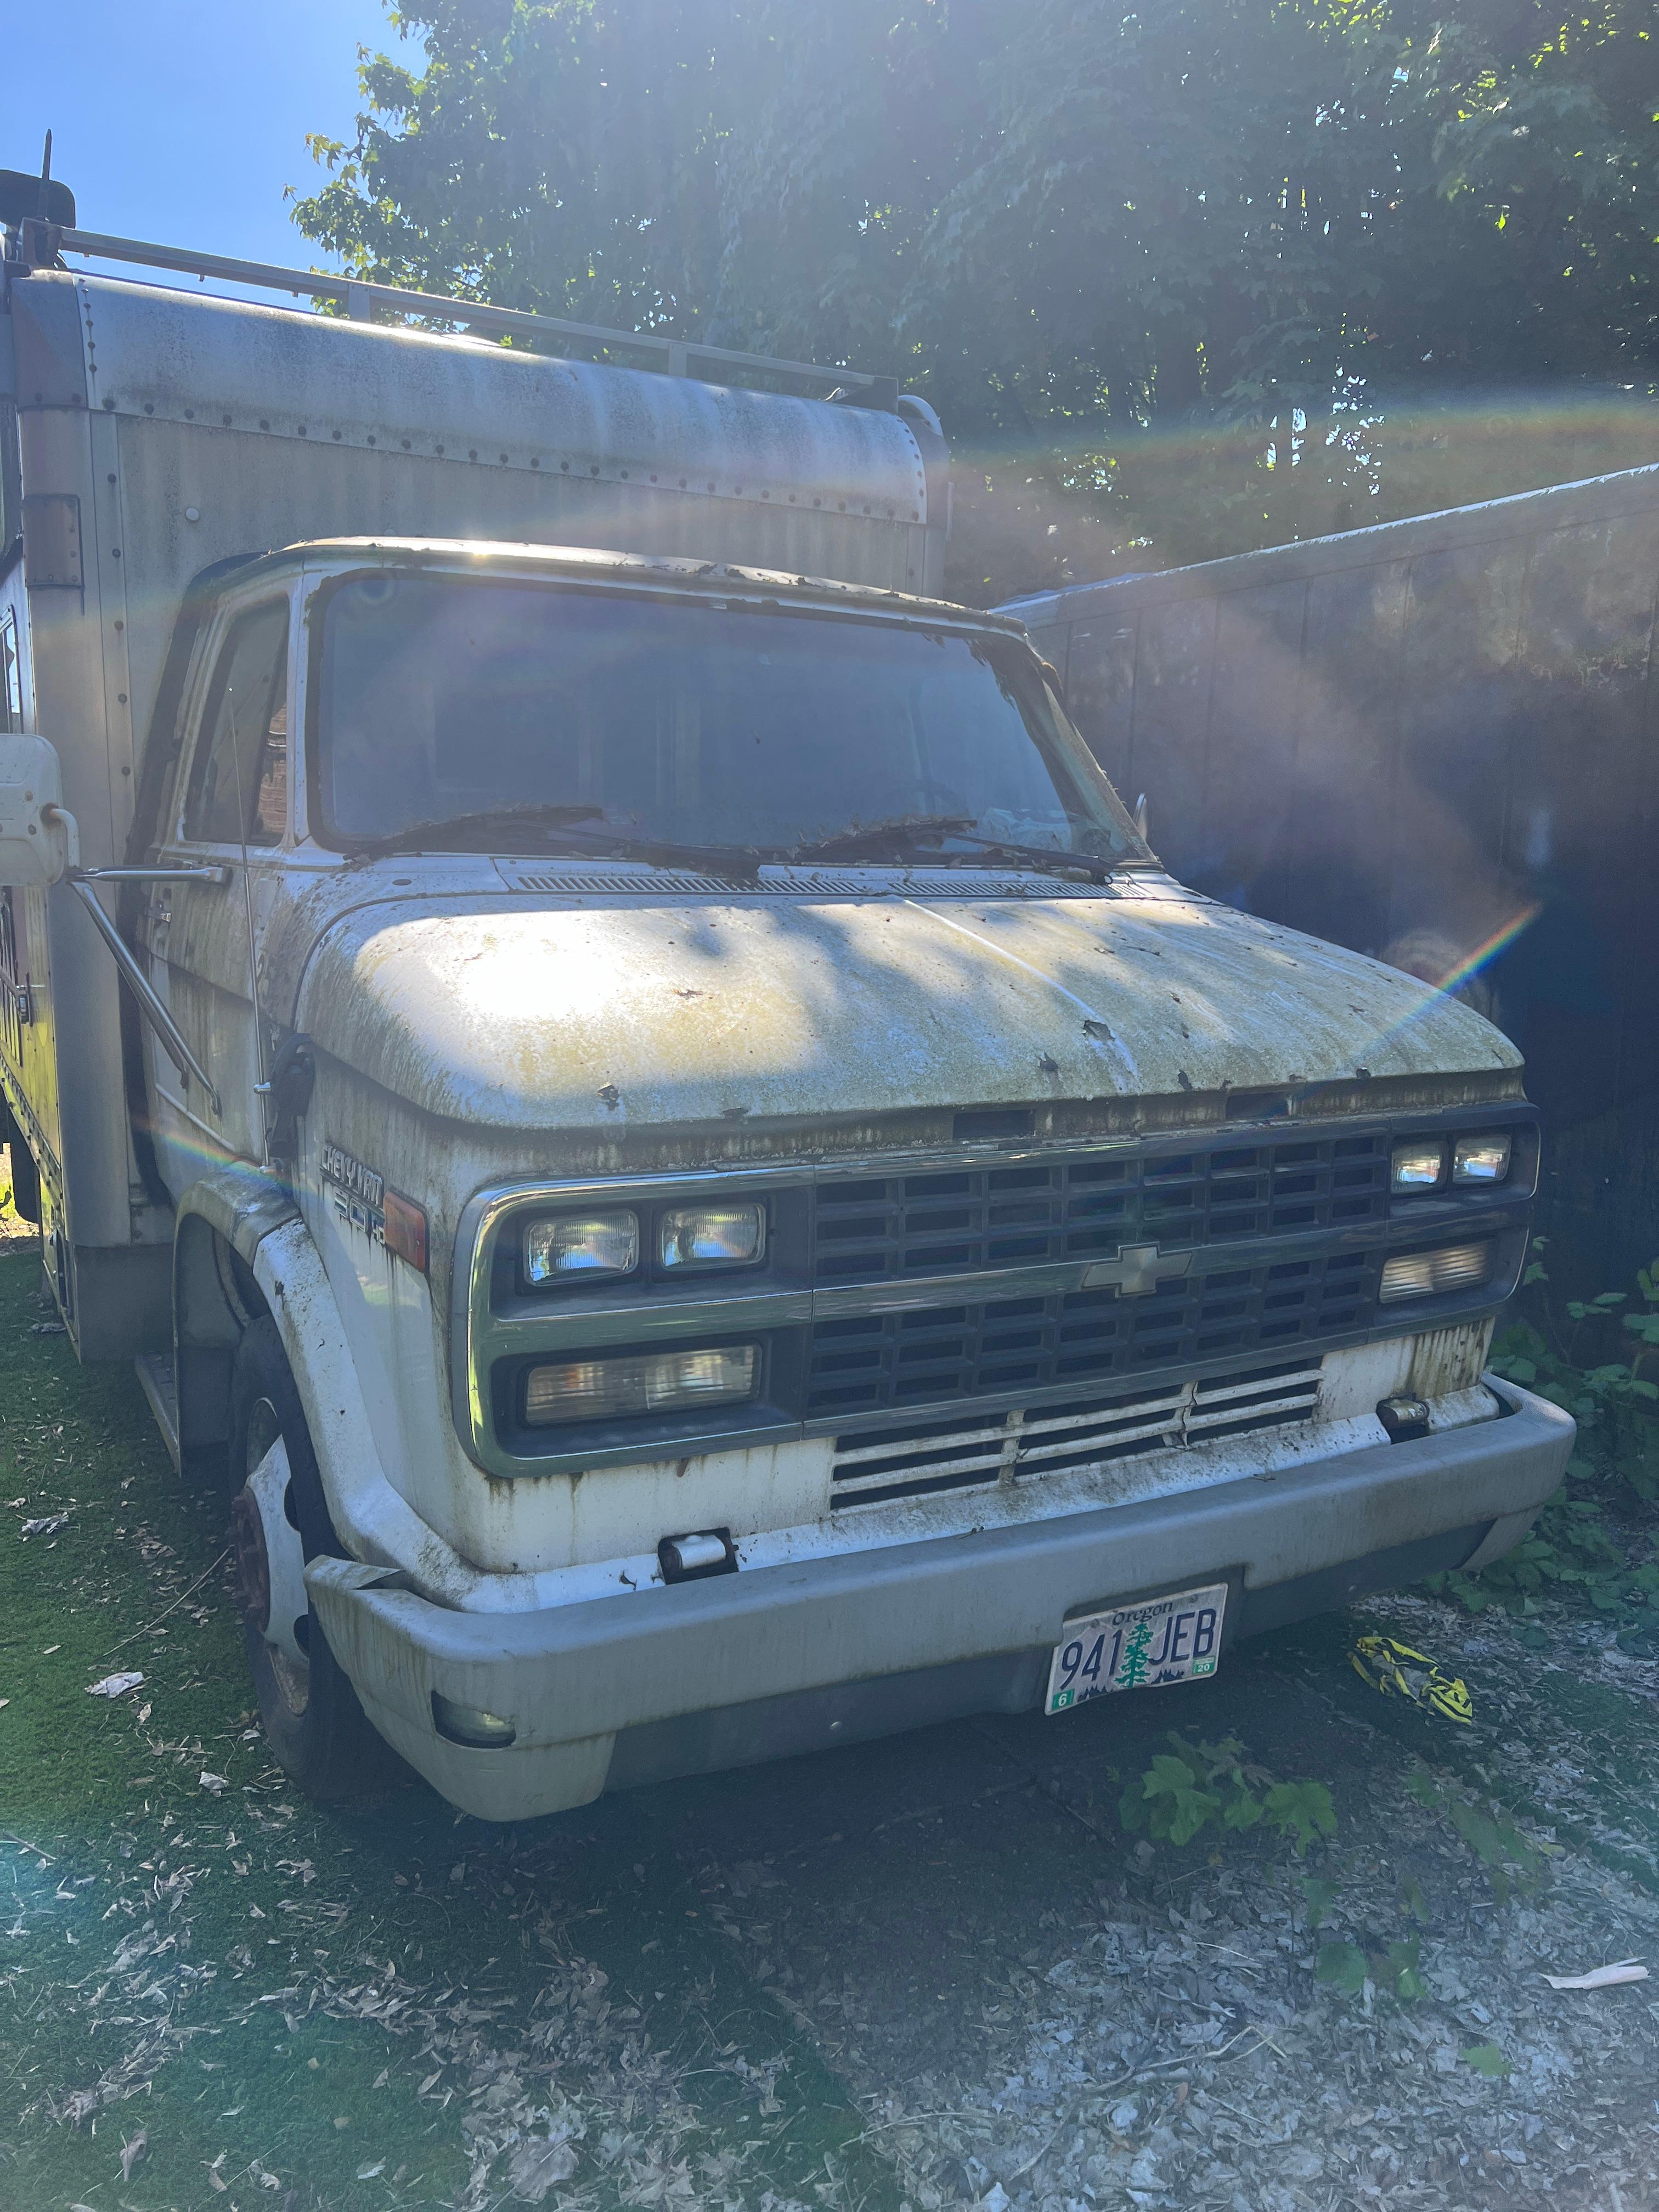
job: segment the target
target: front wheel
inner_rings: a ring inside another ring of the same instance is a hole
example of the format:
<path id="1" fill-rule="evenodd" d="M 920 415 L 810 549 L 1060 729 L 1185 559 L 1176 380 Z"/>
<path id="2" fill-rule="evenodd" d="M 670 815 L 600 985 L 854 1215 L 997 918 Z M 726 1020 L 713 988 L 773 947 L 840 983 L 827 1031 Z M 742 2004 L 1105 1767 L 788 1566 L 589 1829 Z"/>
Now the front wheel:
<path id="1" fill-rule="evenodd" d="M 233 1373 L 230 1450 L 233 1540 L 246 1648 L 264 1730 L 281 1765 L 307 1796 L 324 1800 L 361 1796 L 395 1778 L 402 1764 L 370 1725 L 348 1676 L 333 1657 L 304 1588 L 303 1566 L 313 1556 L 345 1556 L 330 1518 L 306 1419 L 275 1322 L 264 1315 L 250 1325 L 239 1345 Z"/>

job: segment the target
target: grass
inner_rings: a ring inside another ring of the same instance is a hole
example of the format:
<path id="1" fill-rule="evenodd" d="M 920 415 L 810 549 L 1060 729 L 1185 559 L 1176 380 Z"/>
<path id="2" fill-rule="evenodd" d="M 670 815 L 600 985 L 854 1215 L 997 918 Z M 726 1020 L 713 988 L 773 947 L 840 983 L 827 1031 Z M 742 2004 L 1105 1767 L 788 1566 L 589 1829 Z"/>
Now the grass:
<path id="1" fill-rule="evenodd" d="M 224 1560 L 222 1505 L 180 1489 L 128 1370 L 77 1368 L 62 1334 L 40 1334 L 40 1268 L 30 1253 L 0 1260 L 0 2205 L 86 2205 L 94 2212 L 243 2212 L 492 2203 L 461 2121 L 487 2111 L 490 2069 L 538 2022 L 562 2026 L 548 2065 L 506 2099 L 507 2128 L 569 2097 L 588 2133 L 569 2201 L 604 2206 L 652 2185 L 685 2161 L 697 2202 L 728 2167 L 753 2203 L 769 2185 L 787 2202 L 825 2184 L 836 2203 L 895 2204 L 889 2169 L 857 2148 L 864 2118 L 808 2038 L 746 1972 L 674 1852 L 675 1793 L 650 1791 L 511 1832 L 483 1827 L 415 1784 L 364 1809 L 319 1809 L 291 1793 L 257 1731 Z M 566 2005 L 561 1991 L 597 1972 L 609 1981 L 596 2012 Z M 88 1686 L 118 1668 L 143 1671 L 143 1686 L 111 1703 Z M 417 2027 L 401 2036 L 367 2013 L 391 1990 Z M 64 1514 L 62 1529 L 23 1540 L 23 1522 Z M 147 2142 L 124 2180 L 120 2154 L 143 2128 Z"/>
<path id="2" fill-rule="evenodd" d="M 129 1371 L 76 1366 L 62 1335 L 40 1337 L 39 1266 L 27 1255 L 0 1261 L 0 1341 L 5 1345 L 5 1399 L 0 1422 L 0 1910 L 11 1923 L 0 1987 L 0 2062 L 15 2119 L 0 2181 L 10 2201 L 171 2205 L 229 2198 L 205 2178 L 222 2149 L 233 2177 L 258 2157 L 265 2169 L 299 2174 L 331 2206 L 371 2201 L 355 2177 L 368 2130 L 420 2140 L 431 2126 L 406 2090 L 368 2088 L 386 2060 L 380 2037 L 283 2030 L 281 2011 L 251 2004 L 297 1961 L 299 1944 L 261 1931 L 287 1927 L 293 1882 L 279 1862 L 310 1856 L 328 1896 L 362 1887 L 348 1863 L 351 1832 L 293 1803 L 272 1771 L 252 1722 L 239 1628 L 222 1582 L 222 1508 L 180 1489 Z M 93 1995 L 120 1942 L 149 1919 L 186 1973 L 154 1977 L 181 2045 L 140 2095 L 108 2105 L 76 2128 L 52 2122 L 49 2112 L 122 2058 L 157 2001 Z M 116 1702 L 88 1696 L 88 1686 L 119 1668 L 143 1671 L 143 1686 Z M 118 2191 L 120 2143 L 145 2128 L 146 2155 Z M 22 1540 L 21 1522 L 66 1512 L 61 1532 Z M 270 1955 L 240 1971 L 225 1960 L 241 1943 Z M 200 1784 L 205 1770 L 230 1785 L 217 1797 Z"/>

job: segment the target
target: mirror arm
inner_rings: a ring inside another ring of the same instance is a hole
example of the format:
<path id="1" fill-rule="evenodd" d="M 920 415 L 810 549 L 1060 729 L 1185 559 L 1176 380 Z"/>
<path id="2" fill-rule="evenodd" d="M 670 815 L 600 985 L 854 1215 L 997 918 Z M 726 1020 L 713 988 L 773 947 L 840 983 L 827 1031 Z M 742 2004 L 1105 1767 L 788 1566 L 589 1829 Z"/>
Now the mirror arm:
<path id="1" fill-rule="evenodd" d="M 230 880 L 230 869 L 223 865 L 160 866 L 112 866 L 78 871 L 82 881 L 96 882 L 162 884 L 194 883 L 222 886 Z"/>
<path id="2" fill-rule="evenodd" d="M 68 878 L 69 885 L 82 902 L 137 1004 L 180 1076 L 193 1079 L 200 1085 L 216 1117 L 221 1112 L 221 1103 L 216 1089 L 109 916 L 106 914 L 91 880 L 78 871 Z"/>
<path id="3" fill-rule="evenodd" d="M 78 826 L 75 816 L 66 808 L 56 802 L 47 802 L 40 807 L 41 820 L 61 827 L 64 840 L 64 863 L 66 872 L 78 869 L 80 855 Z"/>

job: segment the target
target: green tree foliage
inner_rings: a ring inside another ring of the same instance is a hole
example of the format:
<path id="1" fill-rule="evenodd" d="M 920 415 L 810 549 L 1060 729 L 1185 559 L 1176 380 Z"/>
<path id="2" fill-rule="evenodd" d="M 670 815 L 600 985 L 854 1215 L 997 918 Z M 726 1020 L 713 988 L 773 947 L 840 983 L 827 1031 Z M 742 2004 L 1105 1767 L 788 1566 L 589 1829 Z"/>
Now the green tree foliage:
<path id="1" fill-rule="evenodd" d="M 1500 1606 L 1522 1621 L 1549 1601 L 1576 1602 L 1618 1622 L 1618 1644 L 1632 1656 L 1659 1654 L 1659 1546 L 1654 1540 L 1654 1507 L 1659 1504 L 1659 1387 L 1651 1377 L 1659 1358 L 1659 1259 L 1637 1273 L 1638 1308 L 1626 1291 L 1605 1291 L 1587 1299 L 1553 1300 L 1543 1258 L 1535 1255 L 1524 1273 L 1523 1304 L 1530 1317 L 1514 1320 L 1494 1340 L 1491 1363 L 1494 1370 L 1571 1411 L 1578 1425 L 1578 1449 L 1567 1463 L 1565 1482 L 1547 1503 L 1532 1532 L 1508 1555 L 1473 1577 L 1458 1571 L 1429 1577 L 1430 1588 L 1448 1590 L 1474 1613 Z M 1541 1255 L 1547 1240 L 1534 1239 L 1534 1255 Z"/>
<path id="2" fill-rule="evenodd" d="M 935 400 L 958 447 L 966 541 L 957 587 L 980 596 L 1114 567 L 1196 556 L 1540 480 L 1539 470 L 1608 464 L 1601 415 L 1614 394 L 1650 399 L 1659 368 L 1659 33 L 1650 0 L 1582 0 L 1569 16 L 1540 0 L 1465 0 L 1455 21 L 1431 0 L 1168 0 L 1139 14 L 1077 0 L 412 0 L 393 18 L 416 59 L 368 59 L 356 144 L 314 142 L 328 179 L 296 211 L 301 230 L 363 276 L 732 345 L 894 370 Z M 1495 392 L 1514 434 L 1500 449 L 1455 409 L 1461 399 L 1492 422 Z M 1547 400 L 1556 428 L 1540 441 L 1535 408 Z"/>
<path id="3" fill-rule="evenodd" d="M 698 334 L 718 276 L 722 234 L 721 106 L 730 88 L 715 32 L 732 15 L 709 0 L 639 0 L 603 8 L 593 0 L 422 0 L 392 17 L 405 38 L 423 44 L 425 67 L 417 70 L 388 57 L 365 58 L 359 76 L 366 102 L 354 148 L 317 138 L 312 149 L 331 173 L 328 183 L 295 211 L 301 228 L 368 278 L 618 326 Z"/>

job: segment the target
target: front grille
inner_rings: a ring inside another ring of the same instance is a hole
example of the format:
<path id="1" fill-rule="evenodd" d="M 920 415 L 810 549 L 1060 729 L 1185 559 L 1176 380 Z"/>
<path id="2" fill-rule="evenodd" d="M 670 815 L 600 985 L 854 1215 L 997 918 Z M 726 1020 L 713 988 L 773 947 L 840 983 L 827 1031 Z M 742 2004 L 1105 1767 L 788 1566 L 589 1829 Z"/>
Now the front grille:
<path id="1" fill-rule="evenodd" d="M 1290 1362 L 1138 1392 L 1122 1392 L 1061 1407 L 1017 1411 L 963 1428 L 957 1422 L 915 1423 L 878 1431 L 861 1431 L 838 1438 L 832 1476 L 833 1509 L 991 1485 L 1312 1419 L 1322 1373 L 1318 1363 Z"/>
<path id="2" fill-rule="evenodd" d="M 814 1279 L 826 1285 L 980 1271 L 1112 1255 L 1120 1244 L 1156 1243 L 1163 1251 L 1381 1220 L 1388 1205 L 1389 1139 L 1383 1133 L 1310 1138 L 1297 1129 L 1280 1138 L 1164 1153 L 1130 1152 L 820 1183 L 815 1195 Z"/>
<path id="3" fill-rule="evenodd" d="M 1166 1281 L 1149 1296 L 1127 1298 L 1107 1288 L 818 1322 L 811 1328 L 806 1397 L 809 1419 L 1044 1389 L 1154 1369 L 1186 1370 L 1234 1353 L 1245 1357 L 1363 1330 L 1374 1318 L 1382 1251 L 1319 1255 Z"/>

